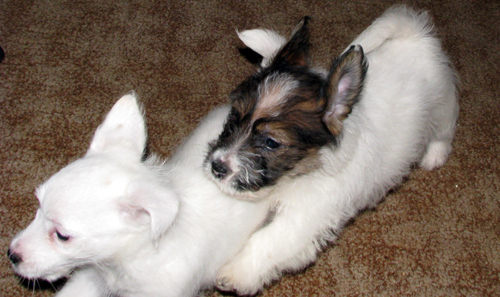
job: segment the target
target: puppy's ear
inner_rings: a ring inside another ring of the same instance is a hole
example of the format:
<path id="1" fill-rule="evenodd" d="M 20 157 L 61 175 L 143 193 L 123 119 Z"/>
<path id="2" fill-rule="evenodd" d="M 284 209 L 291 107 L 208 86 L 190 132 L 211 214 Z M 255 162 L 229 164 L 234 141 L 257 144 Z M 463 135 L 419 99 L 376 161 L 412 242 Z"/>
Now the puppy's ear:
<path id="1" fill-rule="evenodd" d="M 263 57 L 264 56 L 262 56 L 248 47 L 241 47 L 243 48 L 238 48 L 239 53 L 249 62 L 252 64 L 257 65 L 261 65 L 262 67 Z"/>
<path id="2" fill-rule="evenodd" d="M 282 48 L 276 55 L 272 62 L 273 65 L 280 66 L 284 65 L 299 66 L 306 66 L 308 63 L 310 45 L 309 38 L 310 38 L 309 27 L 310 17 L 306 16 L 301 20 L 295 28 L 290 39 Z"/>
<path id="3" fill-rule="evenodd" d="M 154 241 L 158 240 L 172 224 L 178 212 L 179 206 L 179 202 L 178 197 L 174 191 L 167 186 L 160 184 L 149 179 L 140 179 L 133 182 L 128 186 L 126 196 L 120 199 L 119 204 L 121 215 L 125 222 L 129 224 L 142 226 L 149 225 L 151 229 L 151 234 Z"/>
<path id="4" fill-rule="evenodd" d="M 106 117 L 103 123 L 97 128 L 90 146 L 86 155 L 111 151 L 117 154 L 124 153 L 132 154 L 132 157 L 140 160 L 146 144 L 146 140 L 147 136 L 146 131 L 145 124 L 142 113 L 137 101 L 135 93 L 129 93 L 117 101 Z"/>
<path id="5" fill-rule="evenodd" d="M 237 31 L 238 36 L 243 43 L 250 49 L 262 57 L 260 62 L 262 67 L 267 67 L 270 61 L 280 49 L 287 41 L 285 38 L 274 31 L 270 30 L 260 29 L 254 29 L 250 30 L 247 30 L 240 32 Z M 240 50 L 240 54 L 241 53 L 246 57 L 253 52 L 245 50 Z M 252 60 L 257 60 L 253 54 L 252 56 Z"/>
<path id="6" fill-rule="evenodd" d="M 326 85 L 324 86 L 323 93 L 327 105 L 323 120 L 330 132 L 334 135 L 339 135 L 342 130 L 342 122 L 348 115 L 351 111 L 353 106 L 357 101 L 362 88 L 368 65 L 361 46 L 352 46 L 335 61 L 329 73 Z"/>

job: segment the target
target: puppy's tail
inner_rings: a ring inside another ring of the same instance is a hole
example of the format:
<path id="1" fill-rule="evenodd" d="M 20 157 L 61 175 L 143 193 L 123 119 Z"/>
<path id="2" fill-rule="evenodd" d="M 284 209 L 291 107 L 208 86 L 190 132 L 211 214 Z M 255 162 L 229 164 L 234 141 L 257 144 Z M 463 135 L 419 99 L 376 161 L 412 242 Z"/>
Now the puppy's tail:
<path id="1" fill-rule="evenodd" d="M 433 36 L 433 25 L 430 17 L 427 12 L 418 12 L 404 5 L 397 5 L 387 10 L 382 16 L 377 19 L 362 33 L 351 43 L 348 48 L 352 45 L 361 45 L 363 48 L 365 53 L 368 53 L 381 45 L 386 41 L 392 39 L 400 39 L 416 37 Z"/>

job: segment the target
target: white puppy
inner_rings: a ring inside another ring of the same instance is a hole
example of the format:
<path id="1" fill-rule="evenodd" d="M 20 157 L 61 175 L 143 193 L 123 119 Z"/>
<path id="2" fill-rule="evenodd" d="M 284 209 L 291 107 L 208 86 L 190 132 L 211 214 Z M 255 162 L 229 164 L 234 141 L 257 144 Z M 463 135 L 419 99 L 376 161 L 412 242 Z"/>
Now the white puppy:
<path id="1" fill-rule="evenodd" d="M 404 7 L 397 7 L 388 11 L 363 32 L 334 63 L 329 72 L 311 68 L 308 63 L 309 33 L 307 16 L 299 25 L 288 41 L 273 31 L 257 29 L 238 33 L 243 42 L 263 57 L 259 71 L 244 81 L 231 95 L 232 108 L 223 132 L 217 141 L 213 142 L 205 161 L 206 172 L 223 191 L 241 200 L 270 201 L 275 205 L 275 215 L 272 222 L 253 234 L 242 251 L 220 271 L 218 285 L 223 290 L 233 290 L 242 294 L 252 294 L 279 277 L 283 271 L 297 271 L 315 261 L 318 251 L 335 238 L 345 223 L 363 209 L 376 206 L 388 190 L 399 184 L 415 162 L 429 170 L 443 165 L 450 151 L 458 112 L 455 74 L 432 29 L 432 25 L 426 13 L 418 13 Z"/>
<path id="2" fill-rule="evenodd" d="M 125 96 L 117 102 L 98 129 L 85 156 L 64 168 L 37 189 L 37 195 L 40 205 L 34 221 L 14 238 L 10 246 L 9 256 L 17 273 L 26 278 L 40 278 L 52 281 L 72 273 L 68 282 L 56 296 L 64 296 L 192 296 L 200 289 L 213 284 L 218 269 L 236 253 L 254 230 L 265 220 L 268 207 L 263 203 L 258 204 L 234 200 L 222 194 L 216 185 L 207 179 L 202 170 L 203 156 L 206 152 L 208 142 L 220 132 L 229 109 L 223 107 L 211 113 L 169 161 L 163 165 L 153 158 L 141 163 L 141 157 L 146 144 L 146 131 L 143 117 L 137 104 L 135 95 Z"/>

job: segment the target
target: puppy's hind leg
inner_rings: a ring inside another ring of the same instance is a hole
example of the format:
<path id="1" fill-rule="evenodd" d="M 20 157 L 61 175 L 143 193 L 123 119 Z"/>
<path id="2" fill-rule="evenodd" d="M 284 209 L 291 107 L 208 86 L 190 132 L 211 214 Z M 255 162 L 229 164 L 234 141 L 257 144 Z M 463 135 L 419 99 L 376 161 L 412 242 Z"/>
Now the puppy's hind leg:
<path id="1" fill-rule="evenodd" d="M 111 296 L 102 290 L 102 285 L 98 283 L 100 283 L 99 278 L 95 270 L 90 268 L 86 269 L 82 269 L 75 272 L 70 278 L 61 290 L 56 293 L 55 297 L 76 297 L 74 296 L 83 297 L 104 297 Z"/>
<path id="2" fill-rule="evenodd" d="M 452 143 L 454 136 L 459 109 L 455 77 L 451 78 L 454 75 L 452 70 L 449 68 L 448 75 L 450 78 L 444 83 L 445 90 L 437 102 L 436 106 L 430 111 L 431 131 L 429 141 L 427 145 L 426 150 L 421 160 L 420 165 L 424 170 L 432 170 L 443 166 L 452 148 Z"/>

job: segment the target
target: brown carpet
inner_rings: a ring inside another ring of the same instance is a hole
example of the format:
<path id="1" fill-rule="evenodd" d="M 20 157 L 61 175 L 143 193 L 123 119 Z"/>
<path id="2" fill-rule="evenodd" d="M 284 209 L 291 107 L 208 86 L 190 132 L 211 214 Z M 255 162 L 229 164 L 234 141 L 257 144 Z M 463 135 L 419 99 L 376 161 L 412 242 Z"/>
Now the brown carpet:
<path id="1" fill-rule="evenodd" d="M 152 150 L 167 156 L 211 108 L 226 101 L 230 90 L 255 69 L 238 52 L 239 42 L 234 30 L 258 27 L 273 28 L 287 35 L 302 15 L 312 15 L 313 60 L 316 65 L 325 66 L 358 34 L 395 1 L 384 0 L 364 1 L 145 1 L 31 1 L 1 0 L 0 5 L 0 43 L 6 55 L 0 66 L 0 217 L 1 227 L 0 250 L 5 252 L 12 237 L 33 219 L 37 203 L 33 193 L 35 187 L 66 164 L 84 153 L 94 130 L 115 101 L 132 88 L 139 94 L 146 108 Z M 321 254 L 316 264 L 300 274 L 287 276 L 266 290 L 261 296 L 500 296 L 500 127 L 500 54 L 500 2 L 496 0 L 471 1 L 465 0 L 427 1 L 413 2 L 414 7 L 428 9 L 433 16 L 444 45 L 461 77 L 461 107 L 458 131 L 452 155 L 445 167 L 434 172 L 414 171 L 407 182 L 387 197 L 377 210 L 365 212 L 346 228 L 339 241 Z M 0 270 L 0 296 L 50 296 L 50 292 L 29 290 L 20 285 L 11 270 L 6 256 L 2 256 Z"/>

